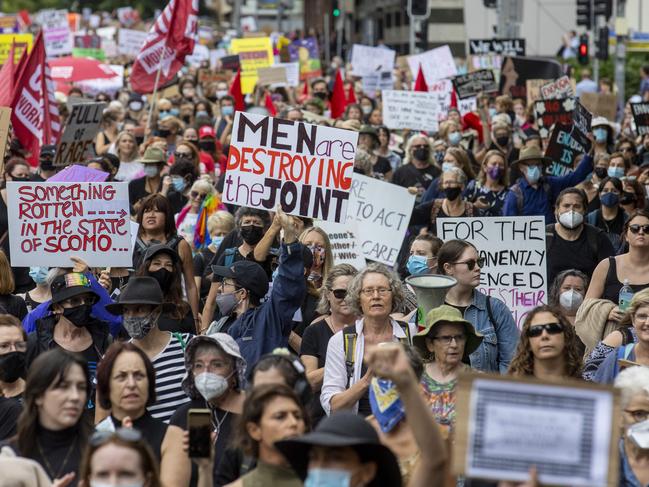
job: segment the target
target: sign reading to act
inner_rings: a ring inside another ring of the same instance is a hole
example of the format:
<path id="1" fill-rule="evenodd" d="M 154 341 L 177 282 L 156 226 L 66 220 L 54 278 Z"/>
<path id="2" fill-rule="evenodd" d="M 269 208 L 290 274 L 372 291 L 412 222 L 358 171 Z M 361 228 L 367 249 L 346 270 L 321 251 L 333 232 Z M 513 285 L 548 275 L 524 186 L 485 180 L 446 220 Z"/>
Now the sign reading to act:
<path id="1" fill-rule="evenodd" d="M 112 266 L 117 267 L 132 267 L 132 252 L 129 211 L 128 183 L 83 183 L 9 182 L 7 186 L 9 225 L 9 236 L 12 266 L 25 267 L 31 266 L 64 267 L 69 266 L 71 256 L 79 256 L 92 267 Z"/>
<path id="2" fill-rule="evenodd" d="M 287 214 L 338 222 L 345 221 L 351 185 L 358 136 L 356 132 L 292 121 L 249 113 L 236 112 L 228 158 L 223 197 L 223 202 L 262 209 L 273 210 L 279 203 Z"/>
<path id="3" fill-rule="evenodd" d="M 87 155 L 94 156 L 94 140 L 100 127 L 103 111 L 106 106 L 106 103 L 82 103 L 73 105 L 53 163 L 56 166 L 66 166 L 74 163 L 83 162 Z"/>

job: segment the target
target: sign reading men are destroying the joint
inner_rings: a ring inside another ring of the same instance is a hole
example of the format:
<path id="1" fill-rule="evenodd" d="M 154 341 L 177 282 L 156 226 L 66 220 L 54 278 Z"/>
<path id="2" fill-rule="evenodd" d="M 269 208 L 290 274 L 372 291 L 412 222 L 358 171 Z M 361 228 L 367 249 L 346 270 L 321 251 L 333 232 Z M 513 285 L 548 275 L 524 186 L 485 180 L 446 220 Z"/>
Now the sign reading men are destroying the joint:
<path id="1" fill-rule="evenodd" d="M 9 237 L 12 265 L 20 267 L 34 266 L 63 267 L 69 266 L 71 256 L 79 256 L 92 267 L 112 266 L 117 267 L 132 267 L 132 250 L 130 229 L 128 183 L 95 183 L 8 182 L 7 186 L 9 225 Z"/>
<path id="2" fill-rule="evenodd" d="M 53 164 L 59 167 L 75 163 L 85 161 L 87 155 L 94 156 L 94 140 L 101 124 L 103 111 L 106 107 L 106 103 L 81 103 L 72 106 L 65 130 L 61 138 Z"/>
<path id="3" fill-rule="evenodd" d="M 273 211 L 279 203 L 285 212 L 300 216 L 338 222 L 345 221 L 351 185 L 358 134 L 352 131 L 320 126 L 243 112 L 236 112 L 229 153 L 223 195 L 223 202 Z"/>
<path id="4" fill-rule="evenodd" d="M 546 242 L 545 221 L 542 216 L 518 217 L 445 218 L 438 221 L 437 230 L 438 237 L 445 241 L 456 239 L 468 241 L 477 248 L 479 256 L 486 260 L 481 270 L 479 290 L 485 294 L 503 300 L 512 313 L 517 326 L 521 328 L 524 318 L 531 309 L 547 302 Z"/>

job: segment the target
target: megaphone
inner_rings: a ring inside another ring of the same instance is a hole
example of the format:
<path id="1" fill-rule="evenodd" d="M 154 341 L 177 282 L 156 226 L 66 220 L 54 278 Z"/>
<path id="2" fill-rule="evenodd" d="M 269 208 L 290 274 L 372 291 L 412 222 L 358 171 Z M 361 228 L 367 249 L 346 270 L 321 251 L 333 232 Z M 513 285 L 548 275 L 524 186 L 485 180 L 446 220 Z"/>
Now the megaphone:
<path id="1" fill-rule="evenodd" d="M 455 278 L 449 276 L 434 274 L 422 274 L 418 275 L 410 276 L 404 280 L 414 289 L 417 299 L 417 324 L 422 327 L 425 326 L 425 317 L 430 310 L 444 304 L 446 294 L 450 288 L 454 286 L 457 282 Z"/>

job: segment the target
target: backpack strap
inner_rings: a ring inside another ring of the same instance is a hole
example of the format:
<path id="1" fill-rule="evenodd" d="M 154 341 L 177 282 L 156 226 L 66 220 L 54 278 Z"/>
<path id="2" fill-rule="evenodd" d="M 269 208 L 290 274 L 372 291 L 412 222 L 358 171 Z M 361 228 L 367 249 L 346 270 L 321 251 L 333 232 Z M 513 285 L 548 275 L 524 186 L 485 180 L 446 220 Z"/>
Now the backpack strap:
<path id="1" fill-rule="evenodd" d="M 346 370 L 347 374 L 348 384 L 353 376 L 355 360 L 355 351 L 358 335 L 354 324 L 343 329 L 343 340 Z"/>
<path id="2" fill-rule="evenodd" d="M 233 247 L 226 249 L 224 253 L 225 257 L 224 261 L 224 265 L 228 267 L 232 265 L 234 262 L 235 257 L 237 249 L 236 247 Z"/>

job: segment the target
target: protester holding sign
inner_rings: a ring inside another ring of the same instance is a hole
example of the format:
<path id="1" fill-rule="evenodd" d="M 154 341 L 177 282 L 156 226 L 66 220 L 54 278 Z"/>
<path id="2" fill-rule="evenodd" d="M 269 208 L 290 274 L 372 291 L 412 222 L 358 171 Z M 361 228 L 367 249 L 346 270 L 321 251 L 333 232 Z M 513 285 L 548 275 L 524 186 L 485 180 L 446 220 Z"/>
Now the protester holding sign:
<path id="1" fill-rule="evenodd" d="M 498 216 L 502 215 L 504 202 L 509 191 L 509 181 L 505 158 L 504 154 L 497 150 L 491 150 L 486 153 L 482 163 L 480 171 L 476 179 L 471 180 L 464 191 L 463 197 L 474 205 L 477 211 L 477 216 Z"/>

